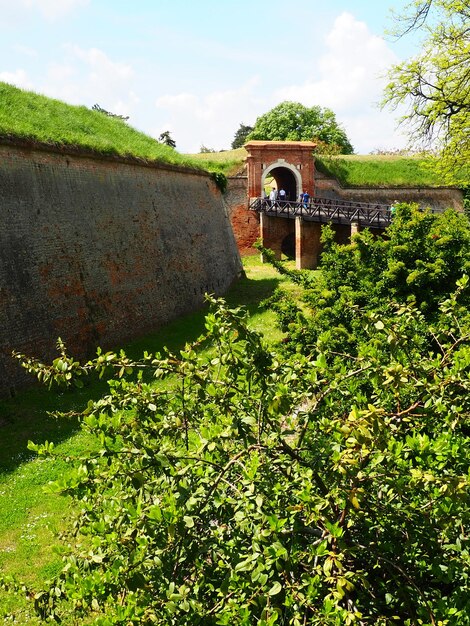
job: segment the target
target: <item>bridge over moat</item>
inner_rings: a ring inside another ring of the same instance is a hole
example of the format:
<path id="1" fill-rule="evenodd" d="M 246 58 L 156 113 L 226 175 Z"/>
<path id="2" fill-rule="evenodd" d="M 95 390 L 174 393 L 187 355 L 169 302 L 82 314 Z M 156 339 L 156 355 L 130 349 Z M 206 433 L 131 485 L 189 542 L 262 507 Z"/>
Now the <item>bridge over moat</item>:
<path id="1" fill-rule="evenodd" d="M 320 251 L 321 224 L 331 223 L 336 230 L 338 240 L 349 241 L 352 234 L 365 227 L 382 231 L 389 225 L 391 217 L 390 205 L 364 203 L 319 197 L 315 195 L 315 169 L 313 152 L 317 144 L 310 142 L 273 141 L 250 141 L 245 146 L 248 153 L 247 161 L 249 209 L 259 214 L 260 234 L 265 246 L 273 250 L 279 259 L 283 251 L 295 255 L 296 265 L 299 269 L 316 267 Z M 265 196 L 270 190 L 275 192 L 275 199 L 269 199 Z M 305 191 L 309 198 L 307 202 L 299 201 Z"/>
<path id="2" fill-rule="evenodd" d="M 297 269 L 313 269 L 317 267 L 321 246 L 320 240 L 322 224 L 330 224 L 336 232 L 336 237 L 339 242 L 348 243 L 352 236 L 362 228 L 368 228 L 381 234 L 393 218 L 390 205 L 374 204 L 335 200 L 317 197 L 312 198 L 307 202 L 273 201 L 260 197 L 251 200 L 249 208 L 260 215 L 260 236 L 266 248 L 270 248 L 280 260 L 282 252 L 295 257 Z"/>
<path id="3" fill-rule="evenodd" d="M 390 224 L 392 215 L 390 205 L 338 200 L 320 197 L 310 198 L 308 202 L 272 201 L 262 197 L 252 199 L 249 206 L 251 210 L 273 217 L 281 217 L 292 219 L 299 217 L 307 221 L 312 221 L 317 223 L 356 224 L 361 227 L 384 229 Z"/>
<path id="4" fill-rule="evenodd" d="M 338 243 L 349 243 L 353 234 L 367 227 L 378 235 L 382 234 L 392 219 L 391 204 L 363 202 L 345 199 L 341 197 L 322 197 L 323 190 L 318 193 L 316 188 L 314 151 L 317 145 L 312 142 L 274 141 L 251 141 L 246 144 L 247 155 L 248 212 L 259 214 L 259 234 L 265 246 L 273 251 L 278 258 L 284 253 L 295 257 L 297 269 L 316 268 L 321 250 L 320 238 L 322 224 L 331 224 Z M 307 202 L 299 201 L 305 191 L 309 197 Z M 274 190 L 275 199 L 271 200 L 267 197 Z"/>

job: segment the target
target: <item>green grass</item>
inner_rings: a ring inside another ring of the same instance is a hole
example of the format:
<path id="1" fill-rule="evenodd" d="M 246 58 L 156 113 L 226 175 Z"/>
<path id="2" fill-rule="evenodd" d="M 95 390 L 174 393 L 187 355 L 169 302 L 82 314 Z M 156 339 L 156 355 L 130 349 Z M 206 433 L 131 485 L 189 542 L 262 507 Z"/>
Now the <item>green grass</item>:
<path id="1" fill-rule="evenodd" d="M 378 155 L 342 155 L 330 157 L 315 155 L 316 166 L 319 171 L 336 178 L 345 187 L 363 186 L 368 187 L 435 187 L 444 185 L 443 180 L 430 168 L 430 160 L 420 156 Z M 221 171 L 227 175 L 232 175 L 241 170 L 247 153 L 244 148 L 214 153 L 207 153 L 188 155 L 192 158 L 207 164 L 216 171 Z"/>
<path id="2" fill-rule="evenodd" d="M 38 588 L 59 569 L 61 564 L 58 533 L 66 525 L 71 503 L 66 497 L 52 494 L 45 495 L 42 489 L 49 481 L 57 479 L 65 470 L 65 461 L 37 458 L 27 450 L 27 441 L 31 439 L 36 442 L 55 441 L 57 452 L 73 457 L 97 446 L 97 442 L 78 429 L 75 421 L 53 419 L 46 414 L 50 411 L 65 411 L 85 407 L 88 398 L 98 398 L 106 389 L 105 382 L 93 380 L 86 388 L 72 391 L 50 391 L 41 387 L 34 387 L 0 404 L 0 570 Z M 276 287 L 286 281 L 269 266 L 261 264 L 258 255 L 243 258 L 246 275 L 233 286 L 226 298 L 230 306 L 246 306 L 250 317 L 250 326 L 263 334 L 266 341 L 272 344 L 280 340 L 282 335 L 276 326 L 274 313 L 260 308 L 258 303 L 270 295 Z M 188 341 L 194 340 L 204 331 L 205 309 L 178 320 L 154 333 L 125 347 L 125 352 L 137 358 L 145 350 L 152 352 L 159 351 L 164 345 L 175 352 Z M 13 623 L 34 626 L 38 623 L 33 615 L 31 603 L 26 599 L 0 591 L 0 619 L 9 624 L 9 615 L 16 619 Z"/>
<path id="3" fill-rule="evenodd" d="M 86 149 L 100 154 L 139 158 L 148 161 L 154 161 L 203 169 L 210 169 L 200 162 L 182 154 L 135 129 L 123 120 L 89 109 L 84 106 L 75 106 L 28 91 L 22 90 L 6 83 L 0 81 L 0 137 L 13 139 L 17 138 L 29 142 L 47 144 L 53 146 Z"/>
<path id="4" fill-rule="evenodd" d="M 244 148 L 219 152 L 184 155 L 135 129 L 125 121 L 82 106 L 75 106 L 0 82 L 0 137 L 14 139 L 60 147 L 89 150 L 99 154 L 120 156 L 197 168 L 230 176 L 239 173 L 243 168 L 247 152 Z M 439 186 L 443 183 L 426 164 L 426 160 L 419 157 L 373 155 L 365 156 L 352 155 L 333 157 L 315 157 L 318 169 L 337 178 L 343 186 L 373 186 L 377 187 L 400 186 Z"/>
<path id="5" fill-rule="evenodd" d="M 316 166 L 318 170 L 328 175 L 333 176 L 345 187 L 363 186 L 368 187 L 434 187 L 444 185 L 443 180 L 430 168 L 430 160 L 419 156 L 406 157 L 391 155 L 342 155 L 332 157 L 316 156 Z"/>
<path id="6" fill-rule="evenodd" d="M 232 176 L 242 171 L 247 153 L 244 148 L 237 148 L 239 149 L 216 152 L 203 153 L 187 155 L 190 158 L 198 162 L 199 162 L 212 171 L 218 171 L 223 173 L 227 176 Z"/>

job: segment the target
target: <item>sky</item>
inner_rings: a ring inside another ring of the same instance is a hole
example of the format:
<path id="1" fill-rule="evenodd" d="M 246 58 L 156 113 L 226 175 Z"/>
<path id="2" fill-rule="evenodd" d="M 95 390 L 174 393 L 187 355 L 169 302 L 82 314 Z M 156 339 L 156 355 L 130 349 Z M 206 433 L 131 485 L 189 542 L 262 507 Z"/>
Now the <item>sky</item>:
<path id="1" fill-rule="evenodd" d="M 164 131 L 169 131 L 180 153 L 198 153 L 202 146 L 214 150 L 229 149 L 240 124 L 253 126 L 257 118 L 284 100 L 299 102 L 308 107 L 318 105 L 332 109 L 338 122 L 345 130 L 357 154 L 366 154 L 378 150 L 393 150 L 406 147 L 406 135 L 397 127 L 399 112 L 379 108 L 388 67 L 416 54 L 416 42 L 413 38 L 396 40 L 383 34 L 393 26 L 391 10 L 399 14 L 410 0 L 213 0 L 0 0 L 0 80 L 73 104 L 91 107 L 96 104 L 113 113 L 128 116 L 130 125 L 156 138 Z"/>

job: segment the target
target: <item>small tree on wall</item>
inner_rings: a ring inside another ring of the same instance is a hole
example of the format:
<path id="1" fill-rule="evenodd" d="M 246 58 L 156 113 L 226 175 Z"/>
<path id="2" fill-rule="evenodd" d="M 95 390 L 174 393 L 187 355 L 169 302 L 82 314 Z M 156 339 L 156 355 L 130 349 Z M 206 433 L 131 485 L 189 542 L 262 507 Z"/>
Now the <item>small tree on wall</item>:
<path id="1" fill-rule="evenodd" d="M 158 139 L 159 142 L 164 144 L 173 148 L 176 148 L 176 143 L 172 138 L 170 134 L 170 131 L 166 131 L 162 133 L 161 133 Z"/>

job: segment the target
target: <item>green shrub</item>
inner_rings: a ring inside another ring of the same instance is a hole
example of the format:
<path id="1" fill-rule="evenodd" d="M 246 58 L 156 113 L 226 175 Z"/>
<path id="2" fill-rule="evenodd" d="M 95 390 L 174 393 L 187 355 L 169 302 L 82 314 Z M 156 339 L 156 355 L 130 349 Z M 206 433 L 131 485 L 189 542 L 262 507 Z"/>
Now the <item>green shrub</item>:
<path id="1" fill-rule="evenodd" d="M 303 271 L 290 274 L 306 290 L 305 317 L 285 303 L 280 307 L 294 347 L 283 354 L 265 346 L 259 335 L 247 328 L 245 313 L 214 300 L 206 321 L 206 335 L 180 353 L 147 354 L 136 362 L 122 354 L 106 353 L 81 366 L 59 344 L 60 356 L 49 366 L 21 356 L 24 366 L 46 382 L 56 381 L 68 385 L 94 371 L 109 378 L 109 393 L 86 407 L 80 416 L 81 428 L 101 441 L 100 449 L 70 462 L 71 470 L 49 488 L 73 495 L 82 511 L 65 539 L 64 569 L 44 590 L 26 590 L 44 619 L 85 620 L 98 625 L 286 625 L 401 624 L 405 625 L 470 624 L 469 544 L 470 502 L 470 316 L 468 308 L 468 221 L 452 213 L 436 218 L 407 205 L 399 206 L 386 240 L 375 239 L 367 232 L 358 234 L 351 246 L 337 246 L 326 229 L 322 279 Z M 48 442 L 29 446 L 40 456 L 55 454 Z M 195 347 L 210 341 L 211 357 L 199 357 Z M 145 380 L 165 380 L 158 388 Z"/>

